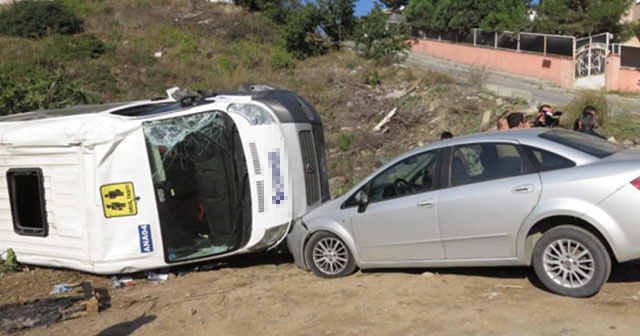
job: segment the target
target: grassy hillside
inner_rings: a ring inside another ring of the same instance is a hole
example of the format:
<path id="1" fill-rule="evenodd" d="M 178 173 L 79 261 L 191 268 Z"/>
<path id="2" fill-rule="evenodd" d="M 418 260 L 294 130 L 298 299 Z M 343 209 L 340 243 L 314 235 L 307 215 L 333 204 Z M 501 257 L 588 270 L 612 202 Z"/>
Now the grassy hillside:
<path id="1" fill-rule="evenodd" d="M 72 36 L 49 35 L 40 39 L 0 37 L 0 75 L 13 79 L 13 84 L 24 88 L 47 85 L 51 88 L 63 82 L 85 92 L 90 102 L 124 101 L 164 96 L 165 89 L 176 86 L 198 89 L 235 90 L 243 82 L 265 83 L 293 90 L 310 100 L 323 117 L 327 139 L 332 192 L 336 194 L 344 191 L 389 158 L 419 144 L 437 140 L 441 132 L 447 130 L 459 135 L 492 129 L 498 114 L 526 108 L 526 102 L 496 97 L 482 90 L 482 72 L 470 73 L 462 78 L 396 65 L 386 61 L 366 61 L 347 49 L 319 57 L 298 61 L 285 51 L 282 35 L 283 29 L 260 14 L 249 13 L 239 7 L 215 4 L 200 0 L 63 0 L 84 21 L 85 33 Z M 396 107 L 398 113 L 379 131 L 373 131 L 374 126 Z M 5 84 L 3 95 L 12 90 L 12 85 Z M 62 94 L 52 89 L 52 95 Z"/>

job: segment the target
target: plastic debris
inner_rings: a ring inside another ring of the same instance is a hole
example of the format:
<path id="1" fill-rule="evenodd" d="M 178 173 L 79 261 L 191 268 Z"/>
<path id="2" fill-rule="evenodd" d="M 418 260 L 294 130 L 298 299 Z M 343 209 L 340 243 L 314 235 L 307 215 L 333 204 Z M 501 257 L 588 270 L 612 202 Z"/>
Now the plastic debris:
<path id="1" fill-rule="evenodd" d="M 123 277 L 119 279 L 119 282 L 121 285 L 126 287 L 135 286 L 135 282 L 134 282 L 133 278 L 129 277 Z"/>
<path id="2" fill-rule="evenodd" d="M 53 294 L 57 294 L 70 292 L 73 288 L 73 287 L 66 284 L 58 284 L 54 285 L 52 290 L 51 293 Z"/>
<path id="3" fill-rule="evenodd" d="M 168 277 L 169 279 L 168 273 L 162 273 L 148 272 L 147 275 L 147 279 L 152 281 L 159 282 L 168 280 Z"/>
<path id="4" fill-rule="evenodd" d="M 117 277 L 116 276 L 112 276 L 110 280 L 111 280 L 112 286 L 114 289 L 118 289 L 121 288 L 121 284 Z"/>

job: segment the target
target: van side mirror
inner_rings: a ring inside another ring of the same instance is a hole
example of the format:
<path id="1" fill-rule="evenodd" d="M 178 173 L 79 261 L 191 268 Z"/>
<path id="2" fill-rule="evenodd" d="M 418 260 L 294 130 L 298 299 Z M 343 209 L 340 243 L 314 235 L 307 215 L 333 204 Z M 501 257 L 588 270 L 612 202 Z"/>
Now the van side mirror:
<path id="1" fill-rule="evenodd" d="M 359 190 L 356 194 L 354 198 L 358 205 L 358 212 L 361 213 L 365 211 L 367 207 L 369 201 L 368 200 L 368 196 L 366 192 L 363 190 Z"/>

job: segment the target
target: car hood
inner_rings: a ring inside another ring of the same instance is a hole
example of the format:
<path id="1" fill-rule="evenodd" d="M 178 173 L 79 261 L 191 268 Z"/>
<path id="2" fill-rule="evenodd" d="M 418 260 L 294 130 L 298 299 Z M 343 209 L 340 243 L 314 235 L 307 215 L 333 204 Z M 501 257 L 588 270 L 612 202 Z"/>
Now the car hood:
<path id="1" fill-rule="evenodd" d="M 325 202 L 308 212 L 304 215 L 302 217 L 303 222 L 307 223 L 312 221 L 317 218 L 321 217 L 326 218 L 336 218 L 341 210 L 340 207 L 342 203 L 347 199 L 344 195 L 335 199 Z"/>

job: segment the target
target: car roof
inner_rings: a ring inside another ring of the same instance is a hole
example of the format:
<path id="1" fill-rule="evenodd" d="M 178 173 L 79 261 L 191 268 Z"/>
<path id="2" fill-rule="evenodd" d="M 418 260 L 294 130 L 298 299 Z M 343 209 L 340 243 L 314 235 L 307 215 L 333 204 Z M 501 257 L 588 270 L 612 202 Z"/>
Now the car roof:
<path id="1" fill-rule="evenodd" d="M 549 131 L 549 128 L 528 128 L 524 129 L 517 129 L 479 133 L 461 136 L 456 137 L 433 142 L 420 147 L 415 148 L 399 156 L 411 155 L 425 150 L 434 149 L 463 144 L 475 142 L 484 142 L 505 141 L 512 142 L 533 143 L 539 141 L 539 135 Z M 554 128 L 554 130 L 562 132 L 573 132 L 568 130 Z"/>

